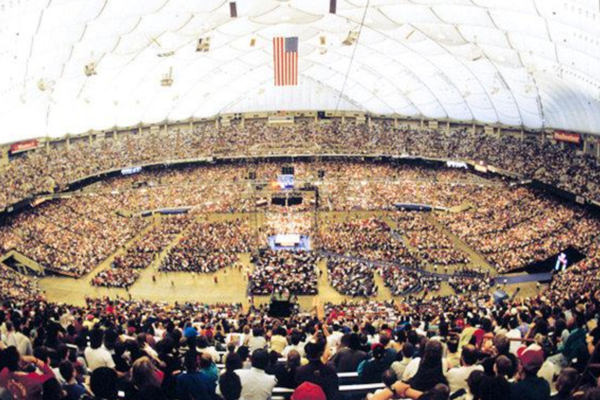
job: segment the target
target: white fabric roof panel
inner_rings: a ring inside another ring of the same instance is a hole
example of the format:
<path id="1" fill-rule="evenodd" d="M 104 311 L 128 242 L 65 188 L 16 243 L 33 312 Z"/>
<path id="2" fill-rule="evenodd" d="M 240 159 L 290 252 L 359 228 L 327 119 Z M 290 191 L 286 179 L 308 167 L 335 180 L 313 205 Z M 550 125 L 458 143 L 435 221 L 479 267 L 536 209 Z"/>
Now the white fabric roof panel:
<path id="1" fill-rule="evenodd" d="M 238 18 L 230 17 L 230 0 L 85 0 L 14 0 L 0 3 L 0 70 L 0 116 L 3 126 L 2 142 L 44 135 L 56 136 L 96 129 L 210 116 L 225 112 L 326 109 L 357 110 L 378 113 L 395 113 L 414 117 L 439 118 L 496 123 L 527 128 L 556 128 L 600 134 L 600 5 L 596 2 L 569 0 L 337 0 L 337 14 L 329 14 L 329 0 L 236 0 Z M 299 37 L 299 85 L 295 87 L 273 87 L 273 36 Z M 196 52 L 199 38 L 210 40 L 209 52 Z M 161 78 L 172 70 L 173 86 L 161 86 Z M 353 32 L 361 35 L 352 45 L 341 43 Z M 97 75 L 86 76 L 83 68 L 93 62 Z"/>

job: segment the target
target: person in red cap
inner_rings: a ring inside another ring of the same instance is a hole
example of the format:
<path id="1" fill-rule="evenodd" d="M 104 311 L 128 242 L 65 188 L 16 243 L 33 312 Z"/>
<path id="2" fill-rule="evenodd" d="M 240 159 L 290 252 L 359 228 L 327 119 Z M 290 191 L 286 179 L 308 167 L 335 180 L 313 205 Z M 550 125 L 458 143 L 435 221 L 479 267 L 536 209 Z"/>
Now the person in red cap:
<path id="1" fill-rule="evenodd" d="M 298 386 L 295 390 L 290 400 L 326 400 L 326 396 L 322 388 L 315 384 L 309 382 L 305 382 Z"/>
<path id="2" fill-rule="evenodd" d="M 511 384 L 511 391 L 510 400 L 546 400 L 550 399 L 550 387 L 547 381 L 537 376 L 544 362 L 544 357 L 543 350 L 539 349 L 523 348 L 518 351 L 518 357 L 520 362 L 518 380 Z"/>

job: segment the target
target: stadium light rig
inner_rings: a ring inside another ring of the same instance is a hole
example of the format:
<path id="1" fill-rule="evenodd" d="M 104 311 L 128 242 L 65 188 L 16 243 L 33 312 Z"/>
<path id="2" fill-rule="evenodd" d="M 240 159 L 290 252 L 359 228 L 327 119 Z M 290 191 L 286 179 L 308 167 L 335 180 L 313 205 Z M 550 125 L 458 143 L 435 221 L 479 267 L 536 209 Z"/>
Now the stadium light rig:
<path id="1" fill-rule="evenodd" d="M 350 31 L 348 34 L 348 35 L 344 41 L 341 43 L 346 46 L 350 46 L 354 44 L 357 41 L 359 33 L 356 31 Z"/>
<path id="2" fill-rule="evenodd" d="M 196 50 L 198 52 L 208 52 L 210 49 L 210 37 L 206 37 L 204 38 L 200 38 L 197 43 Z"/>
<path id="3" fill-rule="evenodd" d="M 97 74 L 96 70 L 96 66 L 95 62 L 90 62 L 90 63 L 85 65 L 84 70 L 85 75 L 88 77 L 92 76 Z"/>
<path id="4" fill-rule="evenodd" d="M 166 87 L 170 87 L 173 85 L 174 81 L 172 77 L 172 67 L 170 67 L 168 73 L 163 75 L 163 77 L 161 80 L 161 86 Z"/>

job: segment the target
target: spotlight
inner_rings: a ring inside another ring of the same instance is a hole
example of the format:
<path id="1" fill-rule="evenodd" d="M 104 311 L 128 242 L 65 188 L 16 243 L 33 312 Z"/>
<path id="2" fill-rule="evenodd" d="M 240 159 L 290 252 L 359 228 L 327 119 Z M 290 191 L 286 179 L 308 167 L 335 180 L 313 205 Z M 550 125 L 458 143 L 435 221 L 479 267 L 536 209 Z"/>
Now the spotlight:
<path id="1" fill-rule="evenodd" d="M 166 87 L 170 87 L 172 86 L 174 81 L 172 77 L 172 67 L 170 67 L 168 74 L 164 74 L 162 79 L 161 80 L 161 86 Z"/>
<path id="2" fill-rule="evenodd" d="M 204 37 L 206 38 L 202 38 L 198 39 L 196 50 L 198 52 L 208 52 L 210 49 L 210 37 Z"/>
<path id="3" fill-rule="evenodd" d="M 90 62 L 89 64 L 85 65 L 84 70 L 85 75 L 88 77 L 92 76 L 97 74 L 96 70 L 96 66 L 95 62 Z"/>

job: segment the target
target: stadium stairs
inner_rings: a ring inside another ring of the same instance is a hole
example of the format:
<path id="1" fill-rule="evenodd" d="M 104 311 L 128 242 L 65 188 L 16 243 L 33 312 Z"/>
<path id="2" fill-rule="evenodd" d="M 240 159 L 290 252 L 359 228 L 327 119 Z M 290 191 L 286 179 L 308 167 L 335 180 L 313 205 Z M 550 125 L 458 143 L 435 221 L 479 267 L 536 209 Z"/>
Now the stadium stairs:
<path id="1" fill-rule="evenodd" d="M 0 257 L 0 263 L 1 263 L 22 274 L 26 275 L 45 276 L 46 274 L 45 268 L 39 264 L 35 261 L 20 253 L 15 250 L 12 250 Z"/>

